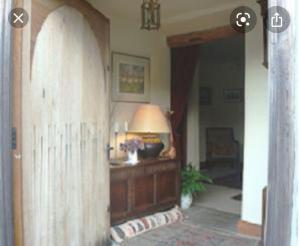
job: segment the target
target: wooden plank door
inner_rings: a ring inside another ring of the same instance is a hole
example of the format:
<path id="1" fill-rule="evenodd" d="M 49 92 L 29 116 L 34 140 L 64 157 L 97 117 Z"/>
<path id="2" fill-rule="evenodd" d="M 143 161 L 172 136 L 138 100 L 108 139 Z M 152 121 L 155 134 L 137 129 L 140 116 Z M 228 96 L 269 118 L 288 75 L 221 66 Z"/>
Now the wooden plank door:
<path id="1" fill-rule="evenodd" d="M 108 124 L 109 91 L 107 69 L 109 62 L 109 49 L 108 45 L 109 23 L 103 16 L 84 1 L 33 1 L 31 16 L 31 43 L 26 46 L 26 33 L 23 34 L 22 64 L 26 60 L 30 64 L 30 80 L 22 70 L 22 122 L 21 126 L 22 146 L 22 167 L 21 184 L 23 237 L 22 244 L 26 246 L 61 245 L 106 245 L 109 239 L 109 167 L 105 149 L 108 142 L 109 131 Z M 30 46 L 30 61 L 25 59 L 27 53 Z M 28 63 L 23 66 L 28 67 Z"/>

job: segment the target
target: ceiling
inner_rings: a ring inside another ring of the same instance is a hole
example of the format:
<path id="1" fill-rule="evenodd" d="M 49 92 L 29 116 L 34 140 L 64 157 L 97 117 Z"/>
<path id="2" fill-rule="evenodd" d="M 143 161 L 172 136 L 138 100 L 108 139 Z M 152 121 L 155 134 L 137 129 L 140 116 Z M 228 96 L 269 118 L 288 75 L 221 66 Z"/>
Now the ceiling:
<path id="1" fill-rule="evenodd" d="M 231 8 L 238 6 L 240 2 L 245 2 L 245 0 L 160 0 L 161 4 L 162 14 L 162 23 L 169 24 L 187 20 L 216 12 L 222 11 Z M 102 11 L 107 17 L 118 16 L 124 18 L 135 20 L 140 19 L 140 7 L 143 0 L 89 0 L 90 2 L 94 2 Z M 253 0 L 247 0 L 248 2 Z"/>

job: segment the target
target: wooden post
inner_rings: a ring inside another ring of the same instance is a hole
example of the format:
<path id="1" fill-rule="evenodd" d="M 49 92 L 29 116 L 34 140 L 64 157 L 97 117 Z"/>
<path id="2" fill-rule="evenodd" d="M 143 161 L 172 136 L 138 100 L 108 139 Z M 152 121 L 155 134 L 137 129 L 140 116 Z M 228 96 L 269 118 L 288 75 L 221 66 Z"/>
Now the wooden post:
<path id="1" fill-rule="evenodd" d="M 11 143 L 11 104 L 12 100 L 11 96 L 12 66 L 12 49 L 11 45 L 12 29 L 8 21 L 8 15 L 11 10 L 12 2 L 11 0 L 2 0 L 0 3 L 0 245 L 7 246 L 13 245 L 13 226 L 12 217 L 13 219 L 12 210 L 12 176 Z"/>
<path id="2" fill-rule="evenodd" d="M 13 28 L 13 38 L 12 42 L 13 46 L 13 82 L 12 95 L 13 99 L 12 116 L 12 125 L 15 132 L 15 136 L 16 140 L 14 148 L 12 151 L 13 160 L 12 158 L 13 174 L 13 203 L 14 225 L 14 240 L 15 246 L 23 246 L 23 216 L 22 193 L 22 94 L 23 74 L 26 74 L 26 70 L 24 54 L 27 52 L 26 41 L 24 41 L 29 34 L 28 26 L 30 22 L 31 16 L 30 12 L 31 0 L 13 0 L 14 8 L 23 8 L 28 12 L 29 16 L 29 23 L 25 27 L 21 28 Z"/>
<path id="3" fill-rule="evenodd" d="M 299 145 L 299 127 L 300 123 L 299 118 L 300 115 L 299 110 L 299 56 L 296 55 L 299 48 L 299 25 L 297 24 L 296 11 L 299 0 L 269 0 L 270 6 L 281 6 L 288 10 L 291 18 L 291 23 L 288 29 L 281 33 L 277 34 L 269 32 L 269 49 L 270 53 L 269 60 L 269 79 L 270 111 L 269 174 L 267 216 L 267 220 L 265 246 L 292 246 L 299 245 L 295 222 L 298 218 L 295 216 L 298 209 L 296 202 L 298 194 L 299 182 L 297 179 L 295 170 L 299 168 L 299 157 L 300 152 Z"/>

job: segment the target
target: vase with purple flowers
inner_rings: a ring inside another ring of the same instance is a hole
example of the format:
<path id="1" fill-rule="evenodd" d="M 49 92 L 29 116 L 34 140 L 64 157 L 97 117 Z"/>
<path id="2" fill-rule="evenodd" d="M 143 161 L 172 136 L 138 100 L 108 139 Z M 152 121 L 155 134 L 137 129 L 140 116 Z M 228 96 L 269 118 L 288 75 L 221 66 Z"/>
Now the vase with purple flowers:
<path id="1" fill-rule="evenodd" d="M 125 142 L 120 144 L 120 150 L 121 150 L 127 153 L 128 159 L 126 163 L 132 165 L 136 165 L 138 162 L 138 150 L 143 150 L 144 148 L 144 144 L 142 140 L 138 138 L 132 138 L 134 139 L 125 140 Z"/>

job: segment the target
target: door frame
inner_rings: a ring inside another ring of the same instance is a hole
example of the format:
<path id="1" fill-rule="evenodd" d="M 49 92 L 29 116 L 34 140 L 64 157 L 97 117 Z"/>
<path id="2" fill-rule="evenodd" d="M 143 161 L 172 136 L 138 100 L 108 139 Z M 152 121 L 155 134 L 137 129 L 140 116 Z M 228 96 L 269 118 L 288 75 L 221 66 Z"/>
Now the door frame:
<path id="1" fill-rule="evenodd" d="M 267 212 L 265 234 L 265 240 L 264 242 L 266 246 L 290 246 L 299 245 L 300 238 L 298 225 L 299 227 L 299 187 L 300 149 L 299 141 L 300 137 L 300 74 L 299 70 L 300 60 L 300 35 L 299 30 L 300 26 L 300 22 L 297 16 L 300 6 L 298 0 L 269 0 L 270 6 L 280 6 L 286 9 L 289 13 L 291 20 L 289 28 L 280 33 L 275 33 L 269 32 L 269 88 L 269 120 L 269 166 L 267 196 Z"/>
<path id="2" fill-rule="evenodd" d="M 199 31 L 169 36 L 167 38 L 167 43 L 170 48 L 174 48 L 188 46 L 207 43 L 211 42 L 215 40 L 223 39 L 231 37 L 243 35 L 242 33 L 239 33 L 232 29 L 233 28 L 229 25 L 225 25 L 227 26 L 221 26 L 210 29 Z"/>
<path id="3" fill-rule="evenodd" d="M 3 0 L 0 4 L 0 79 L 0 147 L 0 221 L 0 230 L 2 231 L 0 237 L 0 245 L 7 246 L 13 245 L 14 241 L 13 214 L 12 203 L 13 205 L 13 197 L 12 192 L 13 188 L 12 177 L 13 169 L 11 164 L 12 160 L 11 155 L 12 137 L 12 66 L 12 28 L 7 18 L 13 5 L 12 0 Z"/>
<path id="4" fill-rule="evenodd" d="M 211 42 L 222 39 L 244 35 L 243 33 L 239 33 L 232 29 L 230 25 L 221 26 L 210 29 L 199 31 L 168 36 L 167 41 L 169 48 L 176 48 L 190 46 L 203 44 Z M 182 139 L 184 148 L 182 156 L 183 166 L 187 165 L 187 109 L 182 121 L 183 126 Z"/>
<path id="5" fill-rule="evenodd" d="M 167 42 L 170 48 L 175 48 L 188 46 L 193 45 L 199 45 L 212 42 L 218 40 L 234 37 L 238 36 L 245 35 L 244 33 L 240 33 L 236 31 L 229 25 L 225 26 L 222 26 L 202 31 L 198 31 L 189 33 L 181 34 L 167 37 Z M 236 226 L 238 231 L 242 234 L 259 237 L 262 235 L 262 226 L 245 222 L 246 221 L 239 220 Z M 183 129 L 183 138 L 187 143 L 187 114 L 184 115 L 183 123 L 185 127 Z M 187 153 L 187 144 L 184 144 L 184 153 Z M 243 92 L 245 95 L 245 87 Z M 245 104 L 244 106 L 244 112 L 245 110 Z M 187 161 L 185 159 L 185 164 Z"/>

